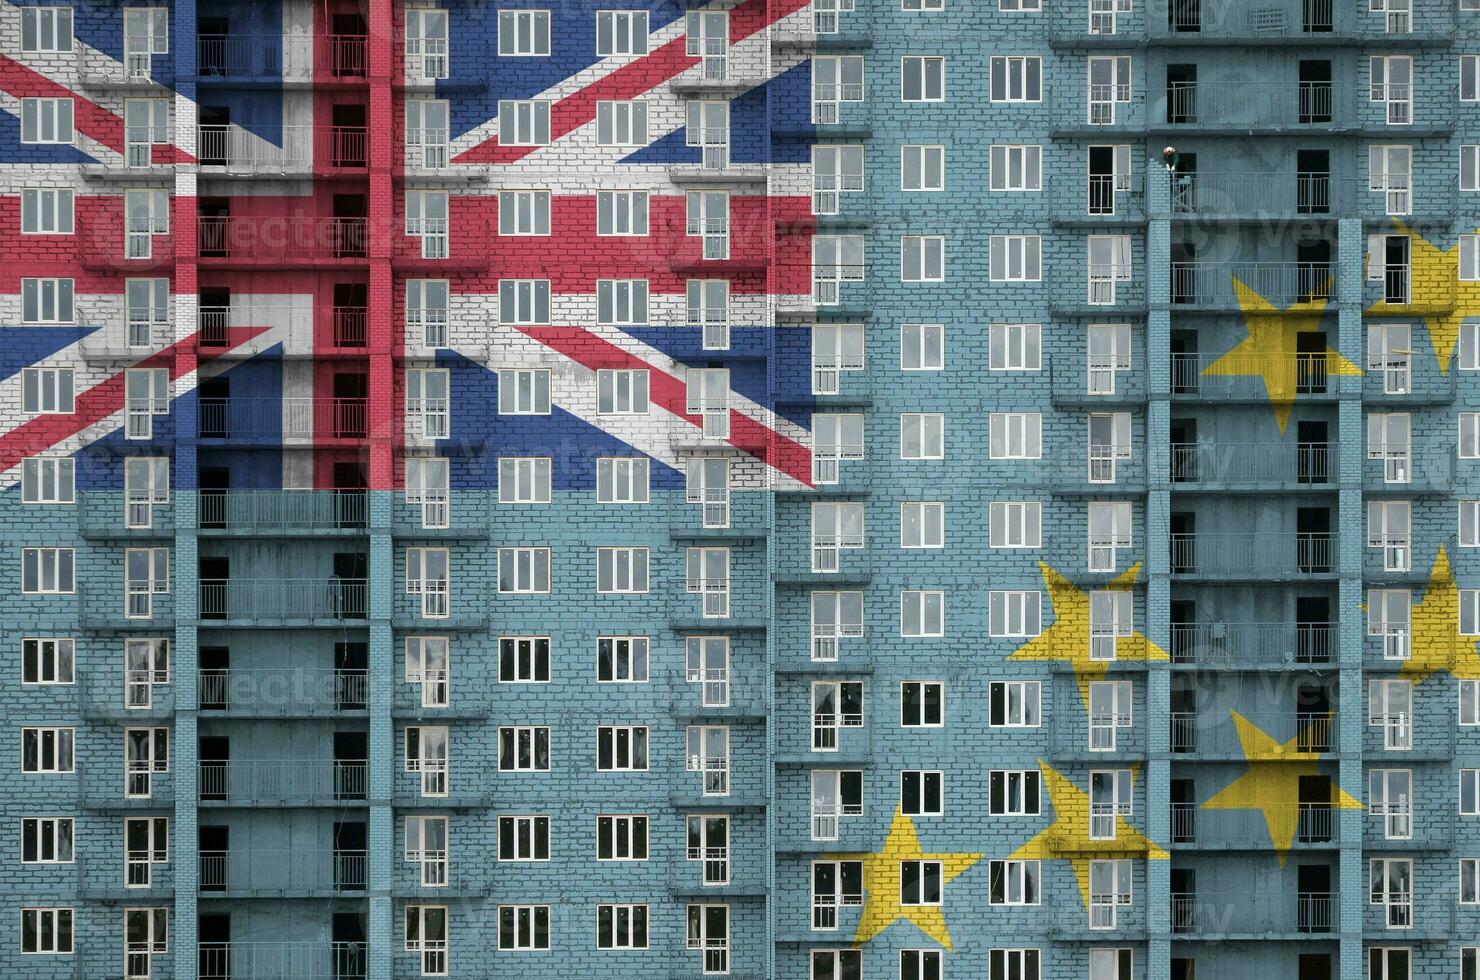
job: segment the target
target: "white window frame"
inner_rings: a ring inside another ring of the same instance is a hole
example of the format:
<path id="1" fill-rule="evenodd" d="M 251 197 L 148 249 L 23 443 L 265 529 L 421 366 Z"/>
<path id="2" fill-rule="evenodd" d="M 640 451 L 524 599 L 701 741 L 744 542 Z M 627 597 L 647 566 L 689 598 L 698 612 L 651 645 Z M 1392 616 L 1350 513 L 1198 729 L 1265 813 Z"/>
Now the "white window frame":
<path id="1" fill-rule="evenodd" d="M 927 283 L 944 282 L 946 277 L 946 238 L 939 235 L 908 235 L 900 237 L 900 256 L 901 282 Z"/>
<path id="2" fill-rule="evenodd" d="M 1042 547 L 1042 501 L 992 501 L 989 505 L 989 547 L 996 549 L 1036 549 Z"/>
<path id="3" fill-rule="evenodd" d="M 528 546 L 506 546 L 498 548 L 499 572 L 499 592 L 503 594 L 547 594 L 551 592 L 551 551 L 550 547 Z M 511 588 L 504 588 L 505 584 L 512 584 Z M 506 577 L 505 572 L 512 573 Z"/>
<path id="4" fill-rule="evenodd" d="M 552 461 L 551 457 L 519 457 L 505 456 L 498 459 L 499 495 L 499 504 L 549 504 L 552 499 L 551 485 Z"/>
<path id="5" fill-rule="evenodd" d="M 498 195 L 499 235 L 506 237 L 518 236 L 547 237 L 551 235 L 551 191 L 547 189 L 501 189 Z"/>
<path id="6" fill-rule="evenodd" d="M 551 100 L 500 100 L 498 104 L 499 144 L 503 146 L 545 146 L 551 144 Z"/>
<path id="7" fill-rule="evenodd" d="M 1042 369 L 1041 339 L 1042 325 L 1037 323 L 994 323 L 989 326 L 989 370 L 996 372 L 1036 372 Z"/>
<path id="8" fill-rule="evenodd" d="M 646 99 L 627 100 L 599 100 L 596 105 L 596 142 L 598 146 L 619 147 L 638 147 L 647 145 L 649 129 L 649 107 Z"/>
<path id="9" fill-rule="evenodd" d="M 1013 235 L 991 235 L 989 241 L 989 280 L 993 282 L 1042 282 L 1042 239 L 1040 235 Z"/>
<path id="10" fill-rule="evenodd" d="M 74 324 L 76 315 L 75 298 L 75 280 L 71 278 L 41 277 L 22 277 L 21 282 L 21 323 L 26 324 Z M 70 377 L 71 368 L 27 368 L 33 370 L 67 371 Z"/>
<path id="11" fill-rule="evenodd" d="M 601 57 L 633 57 L 647 55 L 649 48 L 649 10 L 597 10 L 596 15 L 596 54 Z"/>
<path id="12" fill-rule="evenodd" d="M 1039 728 L 1042 724 L 1042 682 L 1035 680 L 1003 680 L 989 682 L 988 721 L 989 728 Z M 1002 706 L 1001 721 L 993 721 L 993 704 L 1000 700 Z"/>
<path id="13" fill-rule="evenodd" d="M 596 816 L 596 848 L 595 857 L 598 862 L 644 862 L 650 859 L 650 847 L 651 819 L 648 814 L 626 813 L 601 813 Z M 603 850 L 607 850 L 607 856 L 603 856 Z"/>
<path id="14" fill-rule="evenodd" d="M 598 683 L 647 683 L 649 679 L 650 659 L 650 638 L 646 636 L 624 636 L 604 635 L 597 638 L 597 663 L 596 678 Z M 610 676 L 602 676 L 610 661 Z M 603 646 L 609 648 L 609 654 L 603 658 Z"/>
<path id="15" fill-rule="evenodd" d="M 76 573 L 75 549 L 54 547 L 23 547 L 21 551 L 22 583 L 21 594 L 42 595 L 74 594 Z M 30 576 L 32 587 L 26 588 L 26 569 L 28 564 L 32 565 L 34 570 Z"/>
<path id="16" fill-rule="evenodd" d="M 946 98 L 946 58 L 942 56 L 907 55 L 900 58 L 900 99 L 903 104 L 944 102 Z"/>
<path id="17" fill-rule="evenodd" d="M 20 861 L 21 865 L 38 864 L 70 864 L 75 862 L 76 841 L 74 817 L 26 815 L 21 818 L 21 834 Z M 25 857 L 28 852 L 34 854 L 33 859 Z"/>
<path id="18" fill-rule="evenodd" d="M 498 638 L 498 682 L 502 684 L 512 684 L 549 683 L 551 679 L 551 641 L 548 635 L 503 635 Z"/>
<path id="19" fill-rule="evenodd" d="M 650 499 L 650 459 L 645 456 L 627 457 L 599 457 L 596 461 L 597 476 L 596 487 L 597 502 L 602 504 L 639 505 L 648 503 Z"/>
<path id="20" fill-rule="evenodd" d="M 646 594 L 649 589 L 649 551 L 647 547 L 605 546 L 596 548 L 596 593 L 606 595 L 631 594 Z"/>
<path id="21" fill-rule="evenodd" d="M 946 185 L 946 147 L 940 144 L 903 144 L 901 148 L 901 192 L 942 193 Z"/>
<path id="22" fill-rule="evenodd" d="M 38 455 L 26 457 L 22 462 L 21 501 L 27 505 L 69 505 L 75 503 L 75 459 L 68 455 Z"/>
<path id="23" fill-rule="evenodd" d="M 648 771 L 650 754 L 650 736 L 649 727 L 645 725 L 603 725 L 596 728 L 595 772 L 635 772 Z M 611 764 L 602 764 L 603 744 Z"/>
<path id="24" fill-rule="evenodd" d="M 21 207 L 20 231 L 22 235 L 71 235 L 75 233 L 75 216 L 74 193 L 70 188 L 24 188 L 20 191 Z"/>
<path id="25" fill-rule="evenodd" d="M 945 633 L 945 592 L 941 590 L 911 590 L 900 591 L 900 636 L 908 638 L 944 637 Z"/>
<path id="26" fill-rule="evenodd" d="M 71 53 L 74 49 L 74 12 L 72 6 L 21 6 L 20 11 L 21 16 L 20 37 L 20 49 L 22 53 L 54 54 L 59 53 Z"/>
<path id="27" fill-rule="evenodd" d="M 73 99 L 69 97 L 57 98 L 22 97 L 20 101 L 21 129 L 20 142 L 24 145 L 72 145 L 75 140 Z"/>
<path id="28" fill-rule="evenodd" d="M 549 57 L 551 53 L 551 11 L 539 9 L 498 10 L 497 32 L 499 57 Z"/>
<path id="29" fill-rule="evenodd" d="M 605 416 L 646 416 L 649 412 L 649 369 L 615 369 L 603 368 L 596 371 L 597 402 L 597 414 Z"/>
<path id="30" fill-rule="evenodd" d="M 991 102 L 999 104 L 1034 104 L 1042 102 L 1042 56 L 1010 56 L 990 56 L 989 61 L 989 96 Z"/>
<path id="31" fill-rule="evenodd" d="M 989 188 L 992 192 L 1015 193 L 1040 192 L 1042 188 L 1042 146 L 1038 144 L 993 144 L 989 151 L 990 171 Z"/>
<path id="32" fill-rule="evenodd" d="M 503 368 L 498 371 L 499 399 L 498 411 L 500 415 L 551 415 L 551 403 L 552 373 L 550 369 Z"/>

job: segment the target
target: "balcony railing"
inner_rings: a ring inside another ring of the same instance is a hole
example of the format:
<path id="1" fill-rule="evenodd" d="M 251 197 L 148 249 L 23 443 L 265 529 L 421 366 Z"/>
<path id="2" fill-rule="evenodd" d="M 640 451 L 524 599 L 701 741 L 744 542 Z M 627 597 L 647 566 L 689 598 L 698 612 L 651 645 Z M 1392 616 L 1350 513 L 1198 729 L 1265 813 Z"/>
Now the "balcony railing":
<path id="1" fill-rule="evenodd" d="M 1235 279 L 1273 305 L 1279 307 L 1329 301 L 1335 294 L 1336 285 L 1333 266 L 1328 262 L 1255 262 L 1251 263 L 1173 262 L 1171 266 L 1171 303 L 1176 306 L 1214 306 L 1234 309 L 1238 308 L 1238 297 L 1233 284 Z"/>
<path id="2" fill-rule="evenodd" d="M 1337 643 L 1336 624 L 1327 622 L 1213 623 L 1173 623 L 1170 627 L 1172 663 L 1214 665 L 1273 665 L 1303 663 L 1328 663 L 1334 659 Z"/>
<path id="3" fill-rule="evenodd" d="M 1168 125 L 1208 126 L 1222 128 L 1247 128 L 1331 124 L 1336 109 L 1332 82 L 1326 81 L 1301 81 L 1265 82 L 1242 80 L 1173 82 L 1166 88 L 1164 122 Z"/>
<path id="4" fill-rule="evenodd" d="M 1170 447 L 1170 473 L 1172 482 L 1180 484 L 1228 486 L 1255 486 L 1271 484 L 1287 484 L 1327 486 L 1337 477 L 1337 448 L 1333 443 L 1316 442 L 1287 443 L 1265 442 L 1261 443 L 1173 443 Z"/>
<path id="5" fill-rule="evenodd" d="M 198 438 L 211 440 L 252 438 L 285 439 L 364 439 L 367 432 L 367 400 L 363 398 L 323 398 L 301 397 L 269 398 L 199 398 Z"/>
<path id="6" fill-rule="evenodd" d="M 197 40 L 197 76 L 202 79 L 242 79 L 307 81 L 313 74 L 326 75 L 338 80 L 354 80 L 366 77 L 368 66 L 367 39 L 364 35 L 297 36 L 233 34 L 200 34 Z"/>
<path id="7" fill-rule="evenodd" d="M 1291 170 L 1283 173 L 1255 172 L 1197 173 L 1179 173 L 1169 176 L 1171 213 L 1212 217 L 1242 217 L 1262 215 L 1320 215 L 1350 211 L 1355 201 L 1355 182 L 1348 178 L 1333 177 L 1325 172 L 1300 172 Z"/>
<path id="8" fill-rule="evenodd" d="M 1170 894 L 1172 933 L 1191 933 L 1205 936 L 1259 934 L 1323 934 L 1335 932 L 1338 924 L 1337 894 L 1329 892 L 1302 892 L 1263 894 L 1246 891 L 1225 893 L 1209 892 Z"/>
<path id="9" fill-rule="evenodd" d="M 362 850 L 203 850 L 199 852 L 199 887 L 202 892 L 219 892 L 291 895 L 364 890 L 366 886 L 366 852 Z"/>
<path id="10" fill-rule="evenodd" d="M 283 668 L 279 669 L 203 669 L 198 672 L 199 707 L 203 711 L 233 711 L 267 716 L 336 711 L 364 710 L 367 704 L 367 672 L 362 669 Z"/>
<path id="11" fill-rule="evenodd" d="M 201 761 L 198 765 L 200 798 L 205 801 L 239 804 L 268 804 L 327 803 L 365 800 L 367 785 L 367 764 L 365 760 L 274 760 Z"/>
<path id="12" fill-rule="evenodd" d="M 1261 3 L 1255 8 L 1221 6 L 1168 0 L 1167 25 L 1163 30 L 1150 15 L 1153 36 L 1176 35 L 1251 39 L 1331 33 L 1336 27 L 1332 0 L 1303 0 Z"/>
<path id="13" fill-rule="evenodd" d="M 367 132 L 365 127 L 332 126 L 326 129 L 309 126 L 282 126 L 273 140 L 234 125 L 202 124 L 197 127 L 197 158 L 201 166 L 250 173 L 297 172 L 316 167 L 320 169 L 363 169 L 367 164 Z"/>
<path id="14" fill-rule="evenodd" d="M 201 579 L 199 585 L 199 614 L 201 619 L 279 621 L 364 619 L 367 608 L 366 580 L 362 578 L 314 578 L 310 579 Z"/>
<path id="15" fill-rule="evenodd" d="M 362 259 L 367 256 L 366 235 L 367 219 L 363 217 L 312 217 L 256 218 L 206 215 L 197 218 L 199 257 L 203 260 L 226 260 L 248 264 L 319 262 L 329 259 L 341 260 Z"/>
<path id="16" fill-rule="evenodd" d="M 1333 393 L 1329 381 L 1330 355 L 1324 352 L 1315 352 L 1280 355 L 1232 353 L 1222 354 L 1175 353 L 1171 355 L 1171 383 L 1173 396 L 1199 399 L 1265 402 L 1269 397 L 1266 378 L 1283 379 L 1290 387 L 1291 395 L 1306 397 Z"/>
<path id="17" fill-rule="evenodd" d="M 1241 810 L 1201 807 L 1191 803 L 1172 803 L 1171 808 L 1171 843 L 1185 845 L 1202 844 L 1212 849 L 1231 848 L 1275 848 L 1276 844 L 1270 837 L 1268 822 L 1262 810 Z M 1335 808 L 1329 803 L 1271 801 L 1269 805 L 1288 807 L 1298 812 L 1293 842 L 1301 844 L 1327 844 L 1334 841 L 1336 830 Z"/>
<path id="18" fill-rule="evenodd" d="M 232 941 L 223 943 L 204 942 L 198 943 L 198 980 L 358 980 L 365 977 L 368 958 L 367 944 L 363 942 L 337 942 L 303 943 Z"/>
<path id="19" fill-rule="evenodd" d="M 1241 715 L 1248 722 L 1267 734 L 1280 748 L 1257 756 L 1250 761 L 1274 761 L 1280 758 L 1299 758 L 1303 755 L 1331 751 L 1333 743 L 1333 714 L 1329 711 L 1289 711 Z M 1170 748 L 1173 753 L 1244 757 L 1245 750 L 1231 713 L 1171 712 L 1170 717 Z"/>
<path id="20" fill-rule="evenodd" d="M 1170 536 L 1170 568 L 1173 576 L 1250 577 L 1259 580 L 1332 574 L 1335 570 L 1335 538 L 1330 532 L 1255 532 L 1251 533 L 1177 533 Z"/>
<path id="21" fill-rule="evenodd" d="M 199 523 L 201 528 L 234 531 L 303 531 L 363 528 L 367 520 L 367 493 L 362 490 L 200 490 L 199 495 Z"/>

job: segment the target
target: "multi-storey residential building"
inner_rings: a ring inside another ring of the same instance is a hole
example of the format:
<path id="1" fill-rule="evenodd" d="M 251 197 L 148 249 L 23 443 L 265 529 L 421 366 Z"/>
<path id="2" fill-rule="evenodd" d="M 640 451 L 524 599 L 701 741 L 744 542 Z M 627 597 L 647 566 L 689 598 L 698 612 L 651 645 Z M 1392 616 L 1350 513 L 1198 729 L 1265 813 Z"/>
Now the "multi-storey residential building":
<path id="1" fill-rule="evenodd" d="M 413 977 L 739 977 L 751 980 L 1244 980 L 1480 980 L 1480 233 L 1480 4 L 1472 0 L 1154 0 L 628 0 L 79 2 L 0 5 L 0 157 L 5 221 L 0 408 L 3 731 L 20 761 L 0 785 L 8 870 L 0 879 L 0 976 L 19 979 L 385 980 Z"/>

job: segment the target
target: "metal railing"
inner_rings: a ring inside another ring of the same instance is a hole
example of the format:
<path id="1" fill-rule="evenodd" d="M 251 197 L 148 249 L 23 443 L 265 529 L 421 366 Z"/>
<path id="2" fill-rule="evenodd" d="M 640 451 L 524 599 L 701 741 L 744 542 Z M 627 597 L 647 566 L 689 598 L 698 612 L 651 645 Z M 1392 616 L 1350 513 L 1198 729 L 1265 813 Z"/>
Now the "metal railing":
<path id="1" fill-rule="evenodd" d="M 269 140 L 250 130 L 227 124 L 202 124 L 197 126 L 197 159 L 202 167 L 217 167 L 245 172 L 282 172 L 303 170 L 313 167 L 343 169 L 364 168 L 367 164 L 367 131 L 365 127 L 333 126 L 326 129 L 300 125 L 282 126 L 276 139 Z"/>
<path id="2" fill-rule="evenodd" d="M 1233 284 L 1235 279 L 1273 305 L 1279 307 L 1328 301 L 1336 294 L 1334 266 L 1328 262 L 1246 262 L 1230 263 L 1193 261 L 1171 263 L 1171 304 L 1178 306 L 1212 305 L 1233 307 L 1237 305 L 1237 294 Z"/>
<path id="3" fill-rule="evenodd" d="M 207 801 L 233 803 L 320 803 L 365 800 L 367 785 L 367 764 L 365 760 L 202 760 L 198 765 L 200 799 Z"/>
<path id="4" fill-rule="evenodd" d="M 199 887 L 202 892 L 245 892 L 285 894 L 364 890 L 366 886 L 366 852 L 362 850 L 272 850 L 233 849 L 229 850 L 200 850 L 199 855 Z"/>
<path id="5" fill-rule="evenodd" d="M 1328 663 L 1334 659 L 1337 647 L 1336 623 L 1278 622 L 1261 623 L 1241 622 L 1184 623 L 1172 622 L 1170 628 L 1172 663 L 1217 665 L 1228 664 L 1263 664 Z"/>
<path id="6" fill-rule="evenodd" d="M 363 258 L 367 256 L 367 219 L 363 217 L 313 217 L 261 218 L 203 215 L 197 218 L 199 257 L 203 259 L 229 259 L 252 263 L 268 261 L 321 261 L 325 258 Z"/>
<path id="7" fill-rule="evenodd" d="M 363 619 L 367 609 L 367 584 L 364 578 L 336 578 L 278 579 L 201 579 L 199 585 L 199 614 L 202 619 L 257 620 L 269 621 L 315 619 Z"/>
<path id="8" fill-rule="evenodd" d="M 1290 171 L 1272 174 L 1267 172 L 1176 173 L 1169 176 L 1171 213 L 1211 216 L 1283 215 L 1313 215 L 1347 211 L 1353 206 L 1355 198 L 1355 181 L 1349 178 L 1332 177 L 1329 173 Z"/>
<path id="9" fill-rule="evenodd" d="M 1331 751 L 1333 743 L 1333 714 L 1328 711 L 1288 711 L 1250 714 L 1242 716 L 1282 746 L 1290 742 L 1289 751 L 1256 757 L 1263 761 L 1272 761 L 1284 754 L 1294 757 L 1305 754 Z M 1243 756 L 1245 750 L 1231 715 L 1194 712 L 1173 712 L 1169 714 L 1171 752 Z"/>
<path id="10" fill-rule="evenodd" d="M 324 398 L 302 397 L 267 398 L 207 398 L 198 400 L 198 436 L 203 439 L 236 439 L 254 437 L 297 439 L 320 438 L 353 439 L 365 438 L 367 433 L 367 398 Z"/>
<path id="11" fill-rule="evenodd" d="M 1200 533 L 1175 533 L 1170 536 L 1170 565 L 1173 576 L 1253 576 L 1257 579 L 1329 574 L 1335 571 L 1335 536 L 1328 532 L 1300 532 Z"/>
<path id="12" fill-rule="evenodd" d="M 1171 842 L 1175 844 L 1193 844 L 1204 842 L 1214 847 L 1233 847 L 1274 848 L 1275 844 L 1270 838 L 1269 825 L 1262 811 L 1209 808 L 1190 803 L 1172 803 L 1170 813 Z M 1309 844 L 1331 843 L 1336 837 L 1336 809 L 1332 804 L 1301 801 L 1280 802 L 1272 801 L 1270 805 L 1291 807 L 1297 811 L 1294 842 Z"/>
<path id="13" fill-rule="evenodd" d="M 1173 396 L 1218 399 L 1265 401 L 1269 396 L 1266 378 L 1284 378 L 1289 385 L 1292 395 L 1316 395 L 1330 392 L 1330 355 L 1324 352 L 1314 352 L 1279 355 L 1236 353 L 1222 354 L 1172 353 L 1171 358 L 1171 388 Z"/>
<path id="14" fill-rule="evenodd" d="M 1307 442 L 1295 443 L 1262 442 L 1248 443 L 1210 443 L 1174 443 L 1170 445 L 1170 476 L 1173 483 L 1240 486 L 1275 484 L 1328 485 L 1337 477 L 1337 449 L 1336 444 Z"/>
<path id="15" fill-rule="evenodd" d="M 1247 892 L 1223 892 L 1171 893 L 1171 932 L 1210 935 L 1260 933 L 1330 933 L 1335 931 L 1338 923 L 1337 894 L 1329 892 L 1307 892 L 1262 894 Z"/>
<path id="16" fill-rule="evenodd" d="M 367 975 L 368 947 L 365 942 L 331 942 L 309 943 L 231 941 L 227 942 L 200 942 L 197 947 L 197 980 L 359 980 Z"/>
<path id="17" fill-rule="evenodd" d="M 203 490 L 199 491 L 199 526 L 204 529 L 249 530 L 299 530 L 363 528 L 367 521 L 367 495 L 365 490 Z"/>
<path id="18" fill-rule="evenodd" d="M 1223 127 L 1277 126 L 1330 123 L 1333 117 L 1333 87 L 1330 81 L 1305 81 L 1263 82 L 1247 80 L 1213 82 L 1169 82 L 1165 94 L 1165 123 L 1169 125 L 1205 125 Z"/>
<path id="19" fill-rule="evenodd" d="M 285 714 L 322 709 L 335 710 L 363 710 L 367 704 L 367 672 L 362 669 L 283 668 L 279 669 L 201 669 L 198 673 L 199 708 L 203 711 L 243 711 L 264 715 Z"/>

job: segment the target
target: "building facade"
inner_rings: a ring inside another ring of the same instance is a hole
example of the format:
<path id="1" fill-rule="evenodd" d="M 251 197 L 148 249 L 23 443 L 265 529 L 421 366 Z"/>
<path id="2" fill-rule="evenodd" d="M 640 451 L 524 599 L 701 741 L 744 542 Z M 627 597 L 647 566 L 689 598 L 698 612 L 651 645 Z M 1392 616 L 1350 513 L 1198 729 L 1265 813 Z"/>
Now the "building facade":
<path id="1" fill-rule="evenodd" d="M 382 980 L 426 976 L 825 980 L 1243 980 L 1480 980 L 1480 28 L 1477 1 L 628 0 L 79 2 L 1 5 L 0 505 L 10 547 L 0 566 L 0 639 L 10 659 L 0 715 L 19 766 L 0 779 L 7 871 L 0 880 L 0 976 L 17 979 Z"/>

